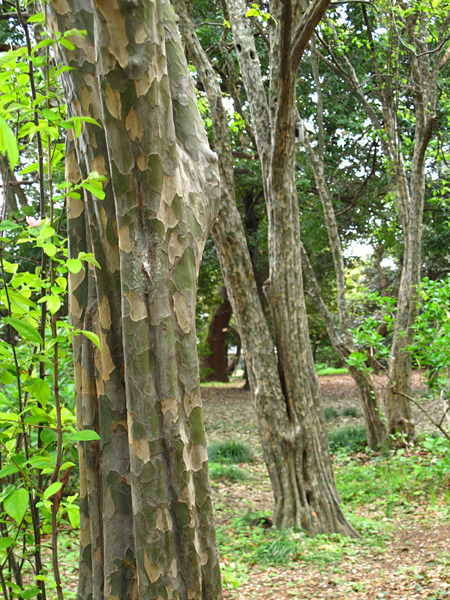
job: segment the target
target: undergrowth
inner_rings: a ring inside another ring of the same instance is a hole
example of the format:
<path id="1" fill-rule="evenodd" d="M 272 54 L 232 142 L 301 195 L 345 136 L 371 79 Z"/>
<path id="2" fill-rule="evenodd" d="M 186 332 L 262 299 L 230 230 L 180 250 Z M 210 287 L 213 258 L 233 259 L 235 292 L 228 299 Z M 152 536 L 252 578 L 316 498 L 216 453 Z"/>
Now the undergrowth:
<path id="1" fill-rule="evenodd" d="M 234 440 L 228 440 L 226 441 L 215 441 L 208 445 L 208 457 L 210 462 L 225 463 L 232 463 L 236 464 L 252 462 L 253 460 L 253 451 L 247 444 Z"/>
<path id="2" fill-rule="evenodd" d="M 210 479 L 213 480 L 225 479 L 231 481 L 241 481 L 249 479 L 247 473 L 242 469 L 233 465 L 215 462 L 209 462 L 209 471 Z"/>
<path id="3" fill-rule="evenodd" d="M 350 426 L 332 431 L 328 434 L 329 440 L 330 450 L 332 454 L 343 452 L 347 454 L 357 452 L 364 449 L 367 445 L 367 435 L 364 426 Z"/>

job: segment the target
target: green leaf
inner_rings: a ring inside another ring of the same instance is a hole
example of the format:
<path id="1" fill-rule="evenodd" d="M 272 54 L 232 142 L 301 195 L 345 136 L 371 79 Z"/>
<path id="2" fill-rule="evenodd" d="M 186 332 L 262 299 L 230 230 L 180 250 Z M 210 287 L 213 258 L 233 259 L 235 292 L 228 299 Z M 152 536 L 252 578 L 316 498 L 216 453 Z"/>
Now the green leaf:
<path id="1" fill-rule="evenodd" d="M 55 482 L 46 489 L 43 496 L 44 500 L 46 500 L 57 493 L 61 488 L 62 486 L 62 482 Z"/>
<path id="2" fill-rule="evenodd" d="M 11 169 L 13 169 L 19 161 L 19 153 L 17 141 L 16 139 L 4 118 L 0 117 L 0 153 L 7 154 L 10 162 Z"/>
<path id="3" fill-rule="evenodd" d="M 41 431 L 40 438 L 44 444 L 49 444 L 57 440 L 57 436 L 56 432 L 50 429 L 43 429 L 45 430 Z"/>
<path id="4" fill-rule="evenodd" d="M 31 384 L 28 385 L 27 388 L 30 394 L 41 404 L 45 407 L 50 396 L 51 391 L 47 381 L 37 378 L 32 380 Z"/>
<path id="5" fill-rule="evenodd" d="M 11 538 L 7 537 L 5 538 L 0 538 L 0 550 L 4 550 L 14 545 L 14 540 Z"/>
<path id="6" fill-rule="evenodd" d="M 43 23 L 45 22 L 45 18 L 42 12 L 40 12 L 28 18 L 27 23 Z"/>
<path id="7" fill-rule="evenodd" d="M 35 587 L 30 588 L 23 592 L 22 591 L 21 597 L 24 600 L 30 600 L 30 599 L 35 597 L 40 594 L 41 591 L 39 587 L 33 586 Z"/>
<path id="8" fill-rule="evenodd" d="M 49 310 L 52 315 L 56 313 L 59 309 L 60 308 L 62 303 L 59 297 L 55 295 L 52 295 L 47 297 L 47 305 Z"/>
<path id="9" fill-rule="evenodd" d="M 80 525 L 80 517 L 79 508 L 75 506 L 71 506 L 66 509 L 67 511 L 68 517 L 72 527 L 75 529 L 79 529 Z"/>
<path id="10" fill-rule="evenodd" d="M 100 187 L 97 186 L 92 183 L 83 182 L 80 185 L 89 191 L 92 195 L 96 197 L 97 199 L 102 200 L 105 198 L 105 193 L 102 188 L 100 183 Z"/>
<path id="11" fill-rule="evenodd" d="M 66 261 L 66 265 L 69 271 L 75 274 L 78 274 L 82 268 L 82 264 L 81 260 L 77 259 L 69 259 Z"/>
<path id="12" fill-rule="evenodd" d="M 50 121 L 55 121 L 61 119 L 61 117 L 59 113 L 54 110 L 52 110 L 45 108 L 47 109 L 43 109 L 42 113 L 45 118 Z"/>
<path id="13" fill-rule="evenodd" d="M 4 220 L 0 222 L 0 231 L 8 231 L 16 229 L 20 229 L 20 225 L 9 220 Z"/>
<path id="14" fill-rule="evenodd" d="M 46 226 L 40 231 L 39 235 L 39 239 L 43 240 L 53 236 L 56 232 L 54 228 L 50 226 Z"/>
<path id="15" fill-rule="evenodd" d="M 72 51 L 76 48 L 75 47 L 73 43 L 66 39 L 58 39 L 59 43 L 64 47 L 69 50 Z"/>
<path id="16" fill-rule="evenodd" d="M 16 473 L 20 470 L 19 469 L 16 465 L 12 465 L 5 467 L 0 470 L 0 479 Z"/>
<path id="17" fill-rule="evenodd" d="M 89 441 L 100 440 L 100 437 L 95 431 L 91 430 L 84 430 L 73 434 L 71 437 L 72 441 Z"/>
<path id="18" fill-rule="evenodd" d="M 100 340 L 98 336 L 94 333 L 90 331 L 82 330 L 81 329 L 81 333 L 82 333 L 92 342 L 97 346 L 100 351 L 101 349 Z"/>
<path id="19" fill-rule="evenodd" d="M 0 374 L 0 380 L 4 385 L 8 385 L 16 381 L 16 376 L 7 370 L 3 370 Z"/>
<path id="20" fill-rule="evenodd" d="M 13 317 L 5 317 L 4 320 L 14 328 L 20 334 L 26 339 L 32 343 L 38 345 L 43 345 L 43 341 L 41 336 L 39 332 L 31 325 L 27 322 L 23 320 Z"/>
<path id="21" fill-rule="evenodd" d="M 66 290 L 67 286 L 67 279 L 64 277 L 57 277 L 56 280 L 57 285 L 61 288 L 61 289 Z"/>
<path id="22" fill-rule="evenodd" d="M 4 501 L 4 508 L 7 514 L 16 521 L 17 524 L 20 525 L 26 513 L 29 503 L 29 494 L 25 489 L 21 488 L 12 492 Z"/>
<path id="23" fill-rule="evenodd" d="M 56 255 L 57 249 L 57 247 L 52 243 L 45 243 L 41 245 L 46 255 L 52 258 Z"/>

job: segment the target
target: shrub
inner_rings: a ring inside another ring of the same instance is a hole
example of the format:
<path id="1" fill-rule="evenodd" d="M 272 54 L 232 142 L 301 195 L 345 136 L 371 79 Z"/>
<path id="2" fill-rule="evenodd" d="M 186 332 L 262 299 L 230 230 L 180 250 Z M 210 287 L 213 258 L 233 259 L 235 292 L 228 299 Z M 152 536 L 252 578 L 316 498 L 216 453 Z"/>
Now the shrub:
<path id="1" fill-rule="evenodd" d="M 357 452 L 365 448 L 367 444 L 367 437 L 365 429 L 363 426 L 357 427 L 350 426 L 333 431 L 329 433 L 330 450 L 332 453 L 343 452 L 348 453 Z"/>
<path id="2" fill-rule="evenodd" d="M 330 420 L 339 416 L 339 412 L 333 407 L 327 407 L 325 408 L 324 409 L 324 413 L 326 421 L 330 421 Z"/>
<path id="3" fill-rule="evenodd" d="M 359 410 L 355 407 L 348 407 L 342 411 L 342 415 L 347 417 L 358 418 L 362 415 L 361 414 Z"/>
<path id="4" fill-rule="evenodd" d="M 249 462 L 253 462 L 253 453 L 251 449 L 247 444 L 233 440 L 229 440 L 221 442 L 220 441 L 212 442 L 208 447 L 208 456 L 210 462 L 227 463 L 234 463 L 236 464 Z"/>

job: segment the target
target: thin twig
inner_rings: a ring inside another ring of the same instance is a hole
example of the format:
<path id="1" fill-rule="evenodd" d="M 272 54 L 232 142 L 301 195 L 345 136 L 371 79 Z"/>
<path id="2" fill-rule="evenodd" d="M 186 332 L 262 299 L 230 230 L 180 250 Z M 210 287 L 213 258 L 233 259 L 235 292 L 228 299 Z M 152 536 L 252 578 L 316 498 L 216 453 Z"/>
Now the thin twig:
<path id="1" fill-rule="evenodd" d="M 433 418 L 421 405 L 421 403 L 416 400 L 412 397 L 399 391 L 395 391 L 395 394 L 405 397 L 418 407 L 429 420 L 433 425 L 441 431 L 448 441 L 450 441 L 450 436 L 443 427 L 436 422 Z"/>

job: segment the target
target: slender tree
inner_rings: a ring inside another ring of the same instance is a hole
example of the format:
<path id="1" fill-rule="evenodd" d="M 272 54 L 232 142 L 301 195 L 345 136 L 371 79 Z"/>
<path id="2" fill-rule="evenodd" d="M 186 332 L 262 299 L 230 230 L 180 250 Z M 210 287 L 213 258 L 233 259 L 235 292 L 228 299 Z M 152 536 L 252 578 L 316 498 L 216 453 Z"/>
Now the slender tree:
<path id="1" fill-rule="evenodd" d="M 305 276 L 309 289 L 310 296 L 326 324 L 331 343 L 343 361 L 347 360 L 350 354 L 357 351 L 352 335 L 349 309 L 346 296 L 345 270 L 344 259 L 334 207 L 325 176 L 324 164 L 325 140 L 323 118 L 323 111 L 322 86 L 319 74 L 315 42 L 314 37 L 311 41 L 311 59 L 317 99 L 318 146 L 314 150 L 308 135 L 305 131 L 304 140 L 304 145 L 307 157 L 313 171 L 316 184 L 322 203 L 324 214 L 336 276 L 337 301 L 339 322 L 339 330 L 321 297 L 319 288 L 305 250 L 302 244 L 302 252 Z M 373 378 L 369 370 L 361 370 L 349 365 L 349 371 L 357 386 L 361 400 L 369 447 L 375 450 L 388 446 L 388 434 L 382 409 L 377 396 L 377 392 Z"/>
<path id="2" fill-rule="evenodd" d="M 92 250 L 100 268 L 70 276 L 70 320 L 100 334 L 101 352 L 94 351 L 88 342 L 74 345 L 75 373 L 79 428 L 98 429 L 101 439 L 97 445 L 90 443 L 79 450 L 82 509 L 79 598 L 185 598 L 215 600 L 222 597 L 217 547 L 213 520 L 199 382 L 195 327 L 196 280 L 205 241 L 217 212 L 219 195 L 216 156 L 210 151 L 195 101 L 195 93 L 170 2 L 163 0 L 156 4 L 147 0 L 52 1 L 47 10 L 49 31 L 86 30 L 86 37 L 73 36 L 73 51 L 61 46 L 61 60 L 73 68 L 63 76 L 71 113 L 99 120 L 101 127 L 86 122 L 81 137 L 70 136 L 66 166 L 66 179 L 73 180 L 94 170 L 106 176 L 105 198 L 101 201 L 87 193 L 85 199 L 69 198 L 70 255 L 76 257 L 79 249 Z"/>
<path id="3" fill-rule="evenodd" d="M 382 6 L 374 17 L 368 13 L 365 6 L 361 6 L 362 17 L 355 29 L 355 36 L 363 36 L 370 52 L 369 65 L 360 70 L 361 49 L 355 54 L 350 52 L 343 33 L 331 20 L 326 23 L 325 35 L 320 38 L 324 51 L 318 53 L 319 58 L 332 71 L 343 79 L 366 112 L 378 137 L 384 157 L 390 190 L 396 200 L 403 237 L 403 257 L 394 334 L 389 367 L 389 382 L 385 400 L 390 434 L 400 431 L 412 439 L 416 436 L 409 399 L 411 379 L 411 357 L 406 349 L 412 340 L 413 331 L 411 327 L 417 314 L 418 306 L 416 291 L 420 281 L 422 225 L 424 200 L 427 149 L 437 122 L 440 94 L 440 74 L 445 67 L 450 56 L 447 33 L 450 22 L 450 11 L 447 3 L 434 6 L 414 2 L 410 5 Z M 408 114 L 415 114 L 412 122 L 405 127 Z M 367 68 L 372 72 L 367 78 Z"/>
<path id="4" fill-rule="evenodd" d="M 357 535 L 341 511 L 334 483 L 322 412 L 319 401 L 319 389 L 311 354 L 304 305 L 295 302 L 292 317 L 296 326 L 301 323 L 301 346 L 296 344 L 299 338 L 297 329 L 289 350 L 297 357 L 295 380 L 291 380 L 287 389 L 284 373 L 291 369 L 277 344 L 278 365 L 274 345 L 270 335 L 258 295 L 240 216 L 236 207 L 232 153 L 226 112 L 223 107 L 221 91 L 212 66 L 198 40 L 185 3 L 180 0 L 174 0 L 180 18 L 180 27 L 190 55 L 194 61 L 208 97 L 212 117 L 215 146 L 218 152 L 222 187 L 222 199 L 218 222 L 213 229 L 213 235 L 244 348 L 258 419 L 264 453 L 275 496 L 275 523 L 281 527 L 302 526 L 312 534 L 334 531 L 350 535 Z M 243 3 L 238 10 L 245 26 L 252 26 L 251 20 L 245 18 L 245 7 Z M 291 263 L 293 282 L 298 281 L 299 264 Z M 259 115 L 257 125 L 260 129 L 265 115 Z M 260 84 L 257 90 L 247 90 L 248 98 L 255 91 L 260 93 Z M 296 223 L 298 228 L 298 208 L 295 201 L 292 206 L 297 212 Z M 294 287 L 290 292 L 294 297 L 300 290 Z M 302 24 L 309 23 L 310 13 Z M 233 78 L 234 73 L 231 69 L 227 74 Z M 280 315 L 279 319 L 288 318 L 286 314 Z M 291 252 L 293 247 L 287 247 L 285 252 Z M 253 39 L 250 28 L 247 35 Z M 252 112 L 253 127 L 255 118 Z M 264 125 L 267 132 L 267 121 Z"/>

